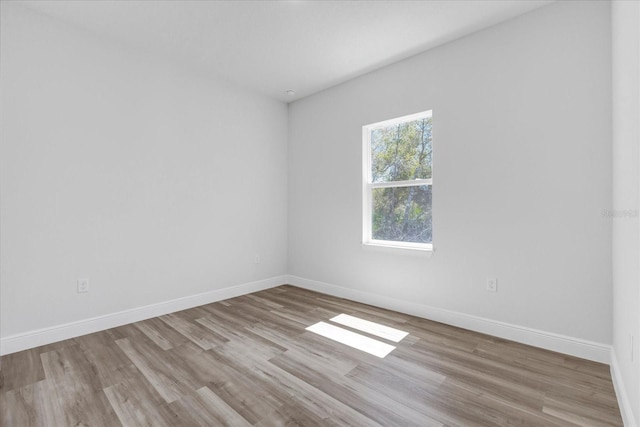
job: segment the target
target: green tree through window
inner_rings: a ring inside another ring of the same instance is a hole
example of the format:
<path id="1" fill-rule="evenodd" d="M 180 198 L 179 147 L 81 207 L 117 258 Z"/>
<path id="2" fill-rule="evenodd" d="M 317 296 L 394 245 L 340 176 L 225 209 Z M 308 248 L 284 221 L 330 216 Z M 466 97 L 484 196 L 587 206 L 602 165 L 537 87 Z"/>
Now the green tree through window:
<path id="1" fill-rule="evenodd" d="M 396 244 L 409 243 L 405 246 L 429 247 L 432 242 L 432 118 L 431 111 L 427 112 L 366 126 L 363 133 L 366 159 L 364 163 L 367 170 L 364 193 L 365 215 L 364 243 L 391 242 Z"/>

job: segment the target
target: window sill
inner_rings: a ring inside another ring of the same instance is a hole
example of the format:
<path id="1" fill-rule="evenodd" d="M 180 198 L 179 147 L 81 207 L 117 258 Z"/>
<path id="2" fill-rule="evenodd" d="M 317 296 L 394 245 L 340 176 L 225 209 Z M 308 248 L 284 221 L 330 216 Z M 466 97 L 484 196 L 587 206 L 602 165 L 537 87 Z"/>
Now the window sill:
<path id="1" fill-rule="evenodd" d="M 363 249 L 397 254 L 404 254 L 409 255 L 431 257 L 435 249 L 433 245 L 423 246 L 412 246 L 398 245 L 391 242 L 363 242 L 362 245 Z"/>

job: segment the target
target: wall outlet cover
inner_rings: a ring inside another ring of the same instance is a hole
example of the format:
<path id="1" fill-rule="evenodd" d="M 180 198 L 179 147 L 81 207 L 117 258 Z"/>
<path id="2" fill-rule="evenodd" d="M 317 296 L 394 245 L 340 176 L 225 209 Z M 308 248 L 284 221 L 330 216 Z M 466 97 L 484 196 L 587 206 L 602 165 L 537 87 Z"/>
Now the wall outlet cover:
<path id="1" fill-rule="evenodd" d="M 77 280 L 77 292 L 80 293 L 85 293 L 89 291 L 89 279 L 83 278 Z"/>

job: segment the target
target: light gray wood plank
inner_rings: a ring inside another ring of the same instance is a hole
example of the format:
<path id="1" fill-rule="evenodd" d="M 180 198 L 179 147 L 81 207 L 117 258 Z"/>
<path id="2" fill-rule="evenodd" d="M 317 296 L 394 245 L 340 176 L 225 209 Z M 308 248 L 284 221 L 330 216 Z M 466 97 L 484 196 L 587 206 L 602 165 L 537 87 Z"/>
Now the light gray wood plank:
<path id="1" fill-rule="evenodd" d="M 10 427 L 89 425 L 94 426 L 192 426 L 227 425 L 378 426 L 382 425 L 531 426 L 557 427 L 578 425 L 621 426 L 622 422 L 608 366 L 419 318 L 289 286 L 283 286 L 55 343 L 0 358 L 0 372 L 5 384 L 0 384 L 0 425 Z M 305 331 L 307 326 L 343 313 L 408 332 L 408 336 L 394 344 L 397 348 L 383 359 Z"/>

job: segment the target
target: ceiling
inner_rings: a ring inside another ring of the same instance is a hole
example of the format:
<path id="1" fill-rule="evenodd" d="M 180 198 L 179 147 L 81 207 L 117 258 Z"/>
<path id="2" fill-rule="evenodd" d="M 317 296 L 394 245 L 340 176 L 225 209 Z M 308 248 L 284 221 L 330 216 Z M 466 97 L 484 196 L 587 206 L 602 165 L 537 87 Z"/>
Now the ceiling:
<path id="1" fill-rule="evenodd" d="M 165 56 L 284 102 L 288 102 L 306 96 L 394 62 L 548 4 L 552 0 L 382 1 L 204 1 L 200 0 L 128 1 L 109 0 L 95 1 L 43 1 L 26 0 L 18 2 L 28 7 L 100 34 L 114 40 Z M 295 90 L 295 95 L 286 95 L 288 89 Z"/>

